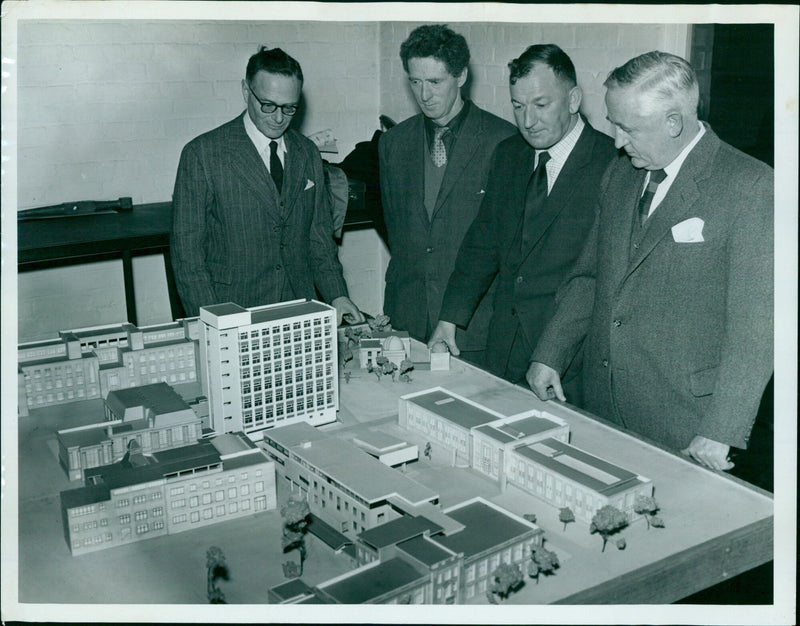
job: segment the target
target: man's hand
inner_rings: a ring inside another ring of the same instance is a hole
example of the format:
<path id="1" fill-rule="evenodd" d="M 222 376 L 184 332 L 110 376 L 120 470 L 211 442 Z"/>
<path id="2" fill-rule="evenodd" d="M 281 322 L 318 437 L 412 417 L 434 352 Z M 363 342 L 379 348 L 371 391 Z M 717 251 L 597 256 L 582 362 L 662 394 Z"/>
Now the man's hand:
<path id="1" fill-rule="evenodd" d="M 725 444 L 714 441 L 701 436 L 695 436 L 690 444 L 682 453 L 693 458 L 702 465 L 715 470 L 729 470 L 733 468 L 735 464 L 730 461 L 729 456 L 730 446 Z"/>
<path id="2" fill-rule="evenodd" d="M 334 299 L 330 304 L 336 309 L 337 319 L 337 326 L 341 325 L 343 318 L 349 323 L 351 324 L 363 322 L 365 318 L 356 305 L 346 296 L 341 296 Z"/>
<path id="3" fill-rule="evenodd" d="M 452 355 L 457 356 L 461 353 L 455 341 L 456 327 L 455 323 L 440 320 L 433 332 L 427 345 L 429 349 L 433 348 L 434 344 L 441 342 L 445 343 Z"/>
<path id="4" fill-rule="evenodd" d="M 536 362 L 532 362 L 527 372 L 526 377 L 528 383 L 531 388 L 540 399 L 546 401 L 556 398 L 562 401 L 566 400 L 560 380 L 558 372 L 552 368 L 542 363 Z"/>

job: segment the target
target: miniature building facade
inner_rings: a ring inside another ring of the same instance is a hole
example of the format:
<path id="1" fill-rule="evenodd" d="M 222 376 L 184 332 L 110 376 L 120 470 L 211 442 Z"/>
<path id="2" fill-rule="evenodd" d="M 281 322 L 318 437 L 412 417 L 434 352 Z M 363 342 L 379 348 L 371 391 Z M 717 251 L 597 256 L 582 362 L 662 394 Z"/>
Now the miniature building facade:
<path id="1" fill-rule="evenodd" d="M 197 382 L 197 319 L 187 319 L 171 323 L 139 328 L 129 323 L 85 329 L 62 331 L 59 339 L 21 344 L 18 348 L 18 372 L 20 379 L 19 415 L 26 415 L 32 409 L 83 400 L 106 397 L 109 391 L 159 382 L 166 382 L 172 385 Z"/>
<path id="2" fill-rule="evenodd" d="M 439 495 L 401 473 L 391 469 L 350 442 L 329 436 L 304 422 L 271 429 L 263 434 L 263 442 L 269 455 L 276 461 L 277 480 L 285 480 L 291 492 L 308 501 L 312 513 L 344 534 L 350 536 L 401 517 L 404 510 L 411 510 L 423 504 L 438 504 Z"/>
<path id="3" fill-rule="evenodd" d="M 472 468 L 499 482 L 502 491 L 510 484 L 557 507 L 570 506 L 577 519 L 588 524 L 596 511 L 606 504 L 614 505 L 631 520 L 635 519 L 634 502 L 637 495 L 652 496 L 653 490 L 652 481 L 590 454 L 569 444 L 569 429 L 567 423 L 552 414 L 535 410 L 515 416 L 507 417 L 451 392 L 438 387 L 401 397 L 399 404 L 399 424 L 454 452 L 457 460 L 467 460 Z"/>
<path id="4" fill-rule="evenodd" d="M 274 463 L 242 433 L 224 435 L 204 442 L 153 454 L 155 462 L 143 466 L 125 467 L 120 464 L 95 468 L 86 472 L 86 486 L 61 492 L 62 521 L 66 540 L 73 556 L 209 525 L 275 508 L 277 504 L 276 497 Z"/>
<path id="5" fill-rule="evenodd" d="M 314 300 L 296 301 L 246 309 L 231 303 L 200 307 L 200 336 L 201 374 L 209 401 L 212 428 L 218 433 L 243 431 L 252 438 L 260 438 L 260 432 L 280 425 L 302 422 L 319 425 L 335 421 L 338 407 L 338 370 L 335 309 Z"/>
<path id="6" fill-rule="evenodd" d="M 202 436 L 202 421 L 182 398 L 168 385 L 164 382 L 110 392 L 104 402 L 106 422 L 57 431 L 60 463 L 71 480 L 80 480 L 83 475 L 83 470 L 113 463 L 123 458 L 131 441 L 136 441 L 143 453 L 149 454 L 155 451 L 188 445 L 196 442 Z"/>
<path id="7" fill-rule="evenodd" d="M 495 569 L 502 563 L 519 565 L 524 572 L 534 547 L 542 546 L 543 532 L 539 527 L 480 497 L 477 497 L 444 510 L 457 530 L 449 532 L 423 516 L 405 516 L 359 534 L 356 541 L 359 568 L 336 577 L 289 599 L 289 592 L 270 594 L 281 602 L 301 602 L 313 596 L 319 602 L 350 604 L 460 604 L 486 592 Z"/>

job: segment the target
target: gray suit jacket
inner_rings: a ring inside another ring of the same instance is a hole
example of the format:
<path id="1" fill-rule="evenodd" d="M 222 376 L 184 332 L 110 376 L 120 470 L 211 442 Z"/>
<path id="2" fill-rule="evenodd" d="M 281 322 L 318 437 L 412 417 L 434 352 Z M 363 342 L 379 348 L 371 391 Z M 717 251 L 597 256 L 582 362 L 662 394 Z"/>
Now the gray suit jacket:
<path id="1" fill-rule="evenodd" d="M 600 214 L 577 264 L 557 296 L 557 312 L 546 329 L 534 353 L 534 359 L 562 371 L 585 335 L 584 385 L 587 409 L 673 448 L 685 448 L 696 435 L 741 448 L 746 447 L 761 395 L 773 369 L 773 176 L 771 168 L 724 143 L 707 127 L 706 134 L 689 154 L 668 193 L 648 221 L 637 248 L 631 245 L 633 219 L 646 172 L 634 169 L 627 157 L 621 157 L 607 171 L 600 196 Z M 676 241 L 672 228 L 691 218 L 703 220 L 702 241 L 691 243 Z"/>
<path id="2" fill-rule="evenodd" d="M 419 114 L 397 125 L 381 137 L 379 147 L 382 201 L 392 257 L 386 274 L 384 309 L 395 328 L 405 330 L 420 340 L 427 340 L 428 320 L 433 327 L 438 320 L 443 296 L 462 240 L 477 213 L 485 193 L 491 156 L 498 142 L 517 132 L 515 126 L 471 104 L 448 161 L 432 217 L 429 221 L 424 204 L 424 166 L 426 150 L 423 115 Z M 458 332 L 459 347 L 466 350 L 484 350 L 492 303 L 486 298 L 467 334 Z"/>
<path id="3" fill-rule="evenodd" d="M 187 316 L 197 315 L 201 305 L 231 301 L 245 307 L 257 306 L 294 298 L 315 297 L 315 285 L 327 302 L 347 293 L 335 245 L 330 210 L 326 203 L 322 162 L 318 150 L 311 141 L 290 128 L 284 135 L 287 148 L 282 191 L 279 196 L 270 174 L 245 131 L 242 114 L 231 121 L 192 140 L 182 151 L 174 189 L 171 249 L 176 282 Z"/>

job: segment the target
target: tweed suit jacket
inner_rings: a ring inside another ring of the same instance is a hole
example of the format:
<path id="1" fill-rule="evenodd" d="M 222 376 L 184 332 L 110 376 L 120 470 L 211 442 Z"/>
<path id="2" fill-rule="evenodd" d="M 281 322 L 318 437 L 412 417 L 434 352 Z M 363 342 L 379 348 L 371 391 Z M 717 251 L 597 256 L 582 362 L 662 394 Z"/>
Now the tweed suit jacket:
<path id="1" fill-rule="evenodd" d="M 534 352 L 534 359 L 562 371 L 578 344 L 586 336 L 584 387 L 588 409 L 673 448 L 682 450 L 697 435 L 740 448 L 746 447 L 762 393 L 773 369 L 773 176 L 771 168 L 724 143 L 707 126 L 706 133 L 689 154 L 663 200 L 650 217 L 636 249 L 631 244 L 632 222 L 646 173 L 633 167 L 627 157 L 620 157 L 608 171 L 600 194 L 600 214 L 577 265 L 558 295 L 558 309 Z M 672 228 L 695 217 L 703 221 L 701 241 L 687 242 L 685 237 L 676 237 Z"/>
<path id="2" fill-rule="evenodd" d="M 586 124 L 553 186 L 543 207 L 536 210 L 532 223 L 527 227 L 528 237 L 525 247 L 520 246 L 528 183 L 534 171 L 535 151 L 519 133 L 498 145 L 489 175 L 489 186 L 478 216 L 464 239 L 442 306 L 441 318 L 463 327 L 469 325 L 478 302 L 497 274 L 497 284 L 487 346 L 487 367 L 498 373 L 504 372 L 518 323 L 530 345 L 534 345 L 553 312 L 556 291 L 577 258 L 595 219 L 598 188 L 604 172 L 616 153 L 612 140 Z"/>
<path id="3" fill-rule="evenodd" d="M 384 310 L 395 328 L 406 330 L 413 336 L 423 341 L 427 339 L 429 320 L 432 329 L 438 320 L 442 300 L 462 239 L 477 213 L 486 190 L 488 172 L 492 153 L 499 142 L 517 131 L 514 125 L 477 107 L 472 103 L 452 149 L 431 220 L 424 205 L 424 165 L 427 154 L 423 115 L 419 114 L 402 122 L 382 135 L 379 144 L 380 174 L 383 208 L 388 234 L 391 258 L 386 275 Z M 487 299 L 469 332 L 458 335 L 459 347 L 468 350 L 483 350 L 486 342 L 486 332 L 492 305 Z"/>
<path id="4" fill-rule="evenodd" d="M 229 301 L 248 308 L 294 298 L 315 297 L 315 285 L 327 302 L 347 293 L 335 245 L 330 211 L 325 201 L 323 170 L 320 154 L 313 143 L 290 128 L 284 135 L 286 147 L 282 192 L 278 194 L 276 186 L 244 127 L 243 114 L 231 121 L 192 140 L 182 151 L 174 189 L 171 249 L 175 279 L 187 316 L 197 315 L 200 306 Z"/>

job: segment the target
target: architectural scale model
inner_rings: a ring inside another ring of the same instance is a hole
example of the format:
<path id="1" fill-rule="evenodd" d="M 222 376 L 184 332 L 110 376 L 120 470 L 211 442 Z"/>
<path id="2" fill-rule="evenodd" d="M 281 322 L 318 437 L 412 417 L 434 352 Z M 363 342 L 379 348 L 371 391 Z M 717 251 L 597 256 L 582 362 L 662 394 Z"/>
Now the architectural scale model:
<path id="1" fill-rule="evenodd" d="M 596 457 L 569 444 L 569 427 L 564 421 L 551 414 L 534 410 L 523 414 L 507 417 L 440 387 L 401 396 L 399 403 L 399 424 L 416 432 L 454 453 L 454 464 L 465 462 L 474 469 L 498 481 L 502 491 L 510 484 L 557 507 L 570 507 L 577 519 L 589 524 L 597 510 L 611 504 L 624 513 L 629 521 L 639 517 L 634 505 L 637 496 L 653 496 L 653 486 L 651 480 Z"/>
<path id="2" fill-rule="evenodd" d="M 399 604 L 459 604 L 486 593 L 493 572 L 502 563 L 524 567 L 531 558 L 532 548 L 542 546 L 543 531 L 537 526 L 480 497 L 476 497 L 442 511 L 439 517 L 447 523 L 446 529 L 424 515 L 415 516 L 405 515 L 359 534 L 355 538 L 358 568 L 313 587 L 293 581 L 273 587 L 269 592 L 270 601 L 276 603 Z"/>
<path id="3" fill-rule="evenodd" d="M 212 429 L 218 433 L 242 431 L 255 439 L 260 439 L 260 432 L 275 426 L 300 422 L 319 425 L 335 421 L 338 407 L 338 371 L 336 317 L 334 307 L 312 300 L 298 300 L 289 302 L 246 309 L 231 303 L 200 307 L 200 355 L 201 377 L 209 402 Z"/>
<path id="4" fill-rule="evenodd" d="M 198 319 L 192 318 L 140 328 L 128 323 L 75 330 L 60 331 L 58 339 L 25 343 L 18 346 L 19 415 L 24 416 L 31 409 L 96 398 L 104 399 L 110 391 L 159 382 L 165 382 L 173 386 L 197 381 L 198 361 Z"/>
<path id="5" fill-rule="evenodd" d="M 351 540 L 358 533 L 406 515 L 435 514 L 439 500 L 437 493 L 390 467 L 363 451 L 356 444 L 329 435 L 305 422 L 275 428 L 263 433 L 263 443 L 268 454 L 275 460 L 278 479 L 289 486 L 291 493 L 308 501 L 312 513 Z"/>
<path id="6" fill-rule="evenodd" d="M 278 425 L 306 420 L 315 426 L 335 421 L 338 407 L 338 369 L 335 309 L 315 300 L 298 300 L 246 309 L 232 303 L 201 307 L 200 317 L 140 328 L 128 323 L 60 332 L 58 339 L 21 344 L 18 348 L 19 416 L 28 415 L 28 409 L 92 399 L 104 399 L 113 391 L 162 382 L 176 388 L 189 383 L 199 384 L 202 395 L 192 407 L 201 417 L 208 417 L 208 427 L 218 434 L 241 431 L 258 440 L 262 430 Z"/>
<path id="7" fill-rule="evenodd" d="M 82 480 L 83 470 L 113 463 L 121 460 L 128 450 L 130 441 L 136 441 L 143 454 L 196 443 L 202 435 L 202 420 L 192 409 L 168 384 L 162 382 L 143 386 L 111 391 L 104 402 L 106 422 L 57 431 L 59 461 L 71 480 Z"/>
<path id="8" fill-rule="evenodd" d="M 134 444 L 122 462 L 85 471 L 85 486 L 61 492 L 61 508 L 64 533 L 73 556 L 192 529 L 277 508 L 274 463 L 242 433 L 230 433 L 189 445 L 144 456 Z"/>

